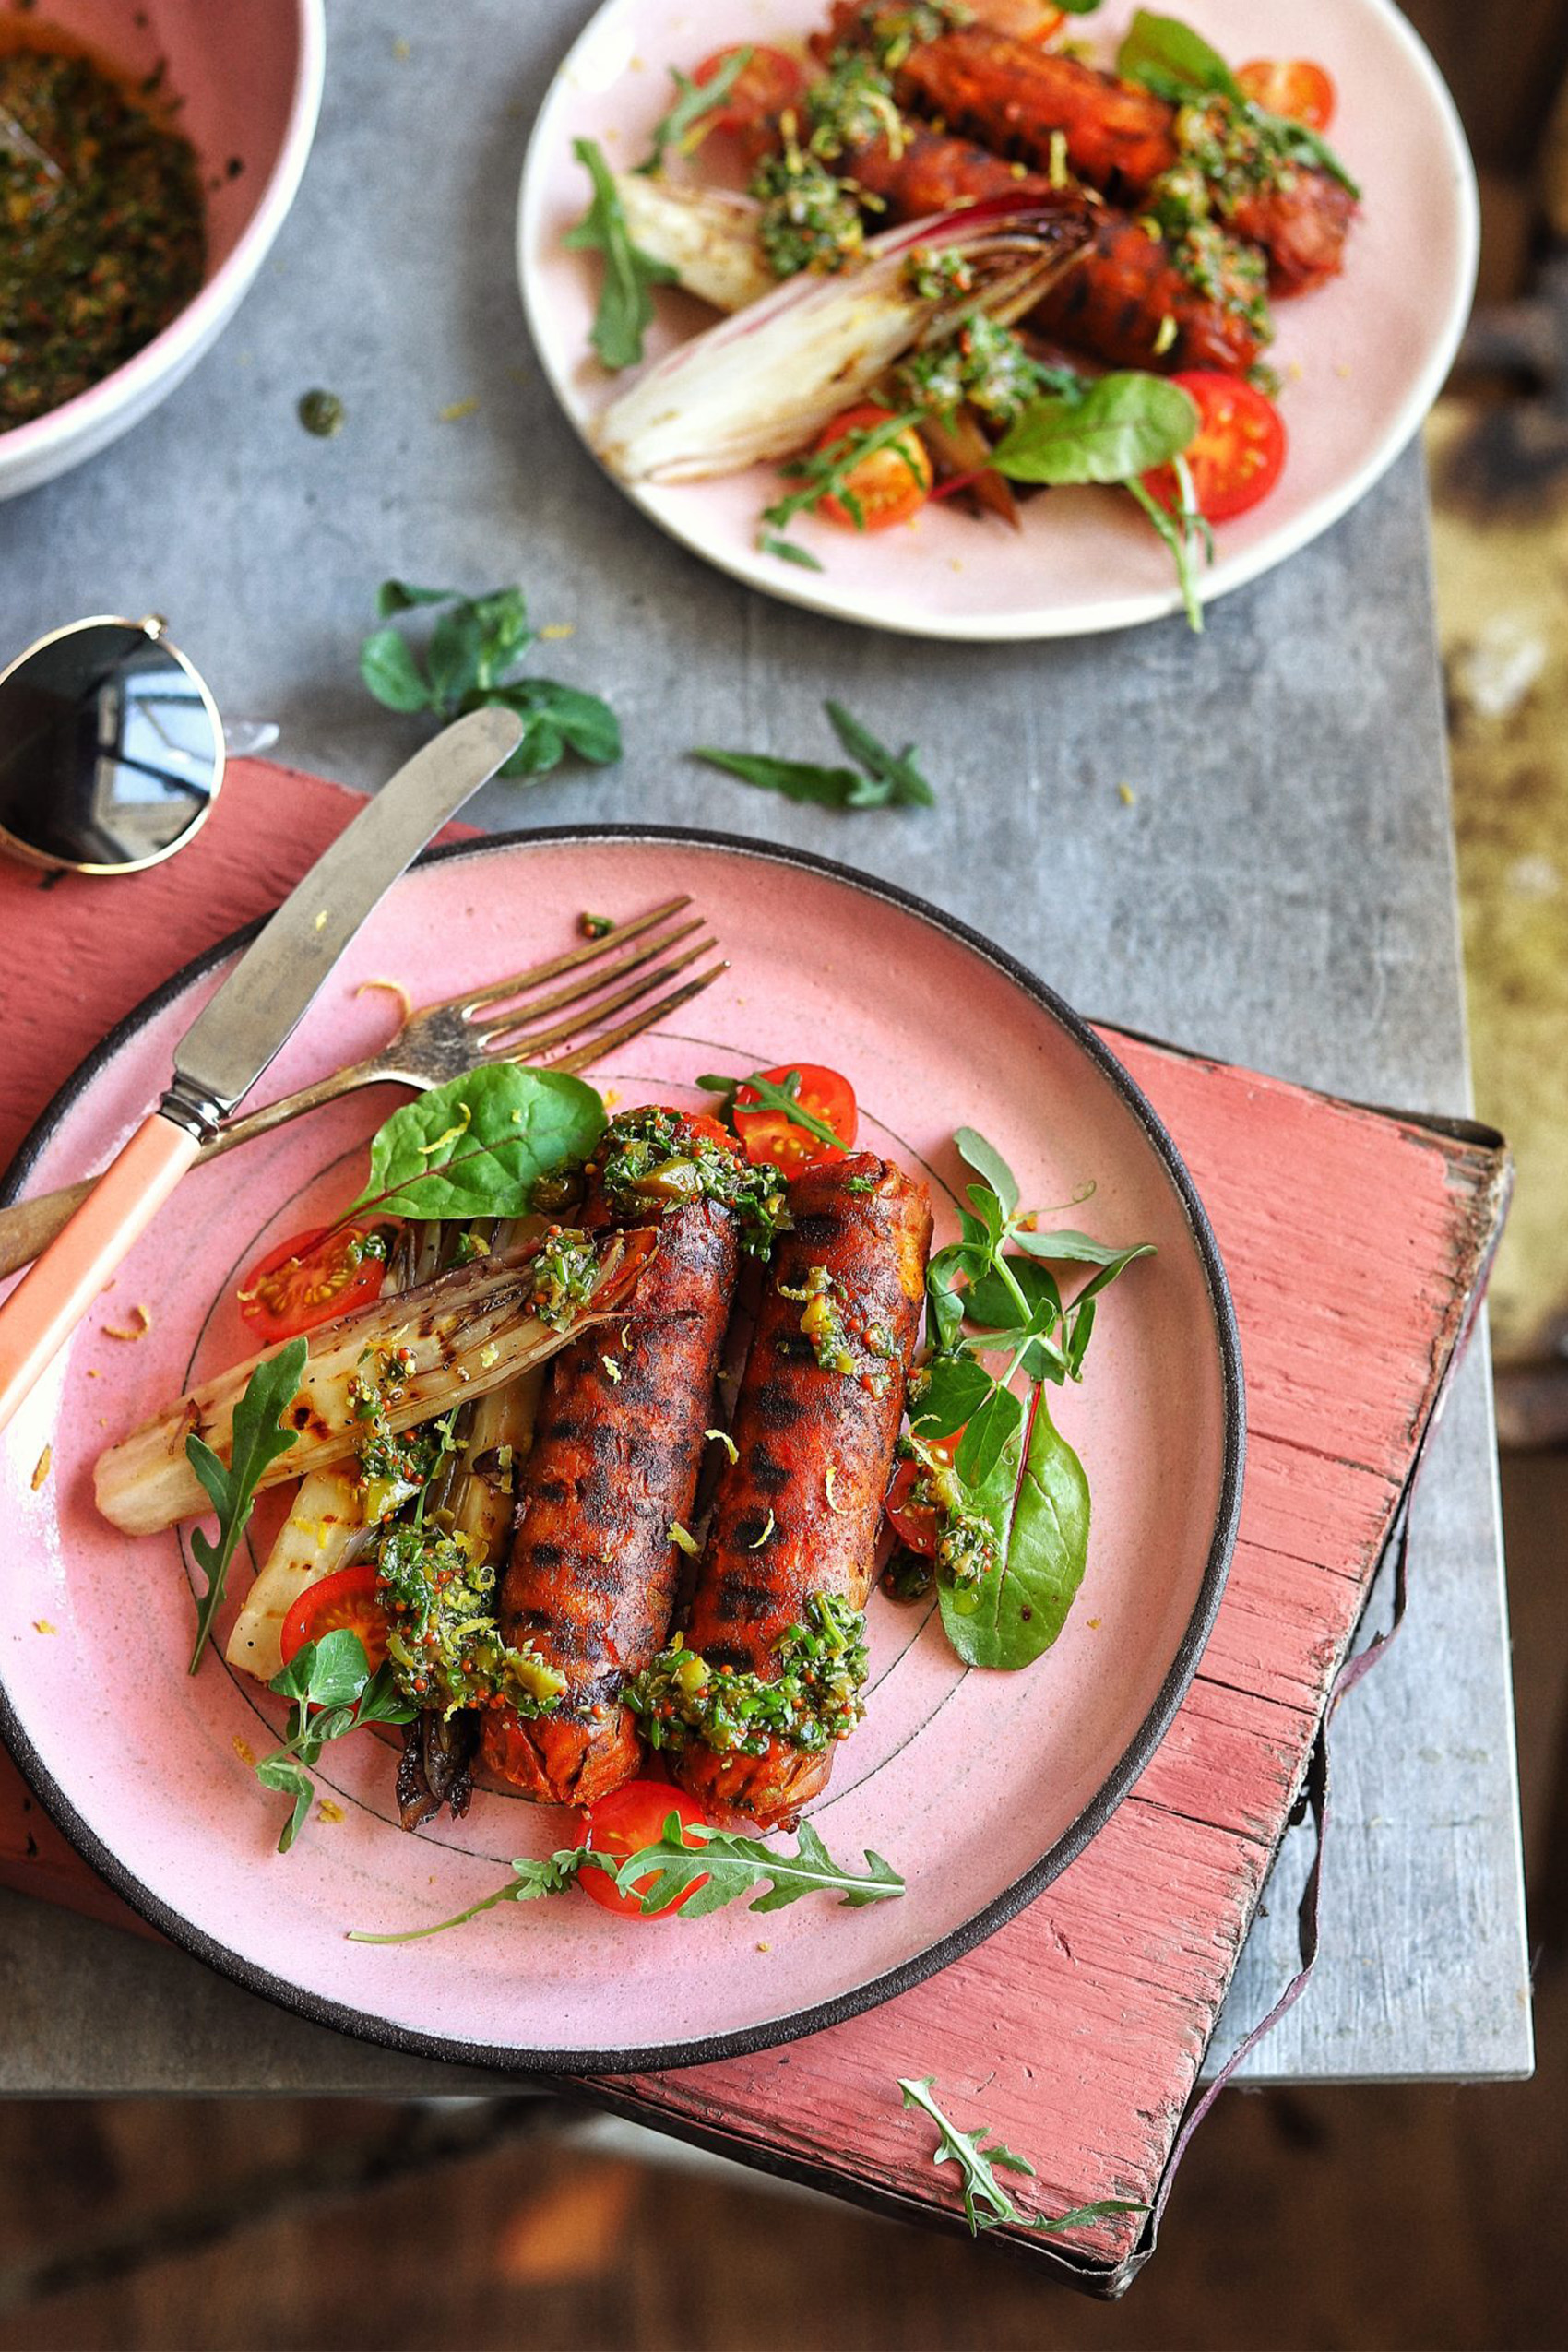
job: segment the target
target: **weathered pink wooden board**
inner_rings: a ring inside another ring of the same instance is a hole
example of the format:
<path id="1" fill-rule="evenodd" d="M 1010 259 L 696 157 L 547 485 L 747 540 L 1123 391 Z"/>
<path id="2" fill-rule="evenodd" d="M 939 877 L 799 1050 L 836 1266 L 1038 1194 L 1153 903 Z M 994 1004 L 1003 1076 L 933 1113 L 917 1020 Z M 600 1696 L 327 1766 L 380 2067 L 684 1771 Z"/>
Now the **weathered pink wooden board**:
<path id="1" fill-rule="evenodd" d="M 952 2173 L 932 2171 L 929 2125 L 899 2106 L 897 2076 L 932 2073 L 961 2122 L 983 2120 L 1038 2165 L 1030 2199 L 1047 2212 L 1098 2197 L 1153 2195 L 1303 1769 L 1328 1687 L 1355 1624 L 1502 1214 L 1503 1169 L 1490 1148 L 1111 1032 L 1109 1039 L 1171 1128 L 1210 1210 L 1234 1289 L 1248 1379 L 1252 1431 L 1241 1544 L 1202 1672 L 1138 1787 L 1078 1861 L 1019 1919 L 937 1978 L 859 2019 L 788 2049 L 704 2069 L 606 2085 L 617 2105 L 758 2160 L 798 2164 L 826 2185 L 953 2212 Z M 37 878 L 0 867 L 0 1160 L 8 1156 L 53 1088 L 104 1031 L 181 962 L 279 897 L 343 821 L 341 796 L 288 770 L 241 766 L 205 836 L 178 863 L 110 890 L 71 879 L 41 897 Z M 135 1924 L 30 1804 L 10 1765 L 0 1758 L 0 1880 Z M 1113 2262 L 1137 2239 L 1135 2218 L 1102 2228 L 1092 2251 Z"/>

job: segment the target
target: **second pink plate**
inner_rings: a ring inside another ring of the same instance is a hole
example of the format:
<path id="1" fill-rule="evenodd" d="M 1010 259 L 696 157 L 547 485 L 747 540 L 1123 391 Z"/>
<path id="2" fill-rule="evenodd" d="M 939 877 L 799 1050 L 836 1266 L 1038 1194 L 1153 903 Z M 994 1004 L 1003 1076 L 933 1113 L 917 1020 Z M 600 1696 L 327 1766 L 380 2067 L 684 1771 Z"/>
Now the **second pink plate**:
<path id="1" fill-rule="evenodd" d="M 1280 373 L 1291 454 L 1280 486 L 1256 510 L 1219 529 L 1218 563 L 1202 576 L 1201 595 L 1209 601 L 1254 578 L 1312 541 L 1360 499 L 1411 439 L 1448 372 L 1471 302 L 1479 238 L 1474 174 L 1454 105 L 1429 53 L 1391 0 L 1183 0 L 1178 12 L 1230 60 L 1309 53 L 1331 71 L 1340 96 L 1332 139 L 1365 191 L 1343 276 L 1318 292 L 1277 306 L 1278 339 L 1268 355 Z M 1170 557 L 1128 498 L 1104 490 L 1062 490 L 1030 503 L 1018 533 L 933 503 L 907 528 L 865 537 L 811 519 L 796 534 L 826 568 L 815 574 L 758 550 L 758 516 L 779 488 L 771 468 L 709 482 L 634 487 L 626 494 L 673 539 L 748 585 L 795 604 L 890 631 L 966 640 L 1036 639 L 1122 628 L 1181 610 Z M 588 204 L 588 179 L 572 150 L 576 137 L 596 137 L 618 171 L 637 161 L 669 101 L 671 65 L 689 71 L 715 46 L 750 40 L 794 45 L 827 20 L 827 0 L 747 0 L 744 6 L 695 8 L 689 0 L 603 0 L 561 65 L 536 122 L 519 195 L 517 260 L 526 312 L 542 367 L 569 420 L 583 434 L 627 379 L 608 376 L 588 347 L 600 264 L 562 242 Z M 664 291 L 647 351 L 654 357 L 713 322 L 712 311 Z M 1108 59 L 1134 13 L 1131 0 L 1117 0 L 1073 28 Z"/>
<path id="2" fill-rule="evenodd" d="M 392 1105 L 386 1091 L 346 1101 L 193 1174 L 0 1443 L 0 1508 L 9 1533 L 0 1595 L 0 1725 L 40 1799 L 89 1859 L 155 1926 L 229 1976 L 318 2020 L 398 2048 L 503 2066 L 598 2073 L 695 2062 L 785 2039 L 852 2013 L 921 1978 L 1001 1925 L 1081 1850 L 1147 1761 L 1193 1672 L 1219 1600 L 1239 1506 L 1244 1412 L 1234 1321 L 1210 1229 L 1172 1144 L 1129 1078 L 1086 1026 L 1029 973 L 927 907 L 819 861 L 707 836 L 603 832 L 519 837 L 436 855 L 400 882 L 365 928 L 268 1081 L 282 1092 L 356 1058 L 386 1029 L 389 999 L 361 985 L 392 978 L 419 1002 L 447 996 L 566 944 L 584 908 L 624 915 L 689 891 L 731 958 L 731 972 L 679 1018 L 594 1075 L 610 1095 L 699 1102 L 695 1077 L 812 1057 L 842 1066 L 860 1092 L 864 1143 L 930 1180 L 946 1237 L 964 1175 L 950 1139 L 957 1125 L 976 1125 L 1014 1164 L 1026 1199 L 1103 1237 L 1158 1245 L 1105 1301 L 1082 1385 L 1061 1396 L 1059 1420 L 1087 1465 L 1095 1505 L 1087 1580 L 1060 1642 L 1035 1668 L 1015 1676 L 964 1670 L 930 1614 L 873 1598 L 871 1711 L 810 1817 L 839 1858 L 875 1848 L 906 1876 L 905 1897 L 850 1911 L 814 1897 L 760 1920 L 739 1906 L 699 1921 L 626 1925 L 575 1895 L 495 1910 L 445 1937 L 384 1949 L 345 1936 L 439 1921 L 504 1882 L 509 1859 L 574 1842 L 572 1819 L 482 1788 L 465 1821 L 403 1834 L 393 1803 L 393 1751 L 367 1734 L 323 1756 L 318 1808 L 291 1856 L 274 1853 L 282 1800 L 257 1786 L 251 1764 L 281 1737 L 281 1703 L 215 1657 L 187 1678 L 193 1582 L 180 1533 L 129 1542 L 95 1514 L 90 1476 L 97 1453 L 203 1374 L 249 1352 L 232 1298 L 239 1274 L 265 1245 L 339 1212 L 362 1186 L 365 1140 Z M 228 966 L 222 950 L 174 980 L 116 1033 L 53 1106 L 11 1175 L 11 1190 L 47 1188 L 101 1164 L 166 1084 L 172 1048 Z"/>

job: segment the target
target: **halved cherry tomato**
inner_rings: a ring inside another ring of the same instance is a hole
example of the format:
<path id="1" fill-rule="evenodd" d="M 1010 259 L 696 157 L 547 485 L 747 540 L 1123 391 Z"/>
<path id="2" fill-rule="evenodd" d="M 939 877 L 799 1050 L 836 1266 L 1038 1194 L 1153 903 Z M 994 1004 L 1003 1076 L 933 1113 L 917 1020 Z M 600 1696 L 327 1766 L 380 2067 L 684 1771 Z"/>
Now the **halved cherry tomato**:
<path id="1" fill-rule="evenodd" d="M 792 1123 L 782 1111 L 768 1108 L 747 1110 L 747 1104 L 758 1101 L 755 1089 L 742 1085 L 735 1098 L 735 1124 L 748 1157 L 753 1162 L 768 1161 L 788 1174 L 844 1156 L 854 1146 L 858 1126 L 857 1102 L 849 1080 L 833 1069 L 803 1063 L 791 1063 L 761 1074 L 770 1083 L 783 1087 L 791 1075 L 798 1074 L 801 1085 L 793 1099 L 802 1109 L 830 1128 L 838 1140 L 837 1146 L 828 1144 L 804 1128 Z"/>
<path id="2" fill-rule="evenodd" d="M 360 1637 L 373 1671 L 382 1664 L 387 1652 L 387 1620 L 378 1595 L 374 1562 L 366 1562 L 334 1573 L 299 1593 L 285 1618 L 279 1638 L 281 1658 L 287 1665 L 305 1645 L 335 1631 L 349 1630 Z"/>
<path id="3" fill-rule="evenodd" d="M 622 1860 L 659 1841 L 670 1813 L 677 1813 L 684 1829 L 708 1825 L 708 1817 L 698 1804 L 678 1788 L 660 1781 L 638 1779 L 625 1783 L 586 1811 L 586 1841 L 592 1849 Z M 700 1878 L 678 1896 L 651 1913 L 643 1913 L 634 1894 L 621 1895 L 606 1872 L 590 1867 L 583 1871 L 576 1883 L 598 1906 L 624 1917 L 639 1920 L 666 1918 L 681 1908 L 707 1880 Z M 636 1882 L 640 1889 L 649 1884 L 655 1873 Z"/>
<path id="4" fill-rule="evenodd" d="M 269 1344 L 303 1333 L 377 1297 L 386 1277 L 385 1255 L 367 1253 L 363 1246 L 374 1229 L 353 1225 L 316 1229 L 290 1237 L 253 1265 L 239 1287 L 238 1301 L 242 1316 Z"/>
<path id="5" fill-rule="evenodd" d="M 1243 380 L 1214 370 L 1177 373 L 1170 380 L 1188 392 L 1199 408 L 1200 422 L 1196 436 L 1184 454 L 1200 511 L 1212 524 L 1236 517 L 1260 503 L 1277 484 L 1287 458 L 1287 434 L 1281 413 L 1264 393 Z M 1174 512 L 1181 504 L 1180 491 L 1173 467 L 1164 467 L 1143 477 L 1145 487 L 1158 503 Z"/>
<path id="6" fill-rule="evenodd" d="M 927 502 L 932 488 L 933 468 L 917 431 L 910 427 L 861 460 L 846 475 L 843 487 L 861 510 L 861 520 L 842 498 L 832 494 L 822 501 L 819 512 L 835 522 L 852 529 L 878 531 L 909 520 Z M 818 453 L 830 449 L 851 433 L 871 431 L 894 422 L 894 412 L 875 403 L 861 403 L 839 414 L 825 428 L 816 444 Z"/>
<path id="7" fill-rule="evenodd" d="M 1246 95 L 1264 109 L 1321 133 L 1329 126 L 1336 107 L 1336 85 L 1325 70 L 1313 61 L 1260 59 L 1242 65 L 1236 77 Z"/>
<path id="8" fill-rule="evenodd" d="M 730 89 L 721 111 L 714 116 L 710 128 L 717 133 L 733 136 L 745 134 L 778 116 L 798 99 L 804 80 L 801 66 L 787 53 L 760 44 L 742 44 L 751 47 L 751 56 Z M 742 43 L 715 52 L 696 67 L 692 78 L 700 87 L 714 79 Z"/>
<path id="9" fill-rule="evenodd" d="M 921 1465 L 907 1460 L 897 1464 L 884 1503 L 885 1515 L 899 1538 L 908 1548 L 927 1557 L 934 1556 L 941 1533 L 936 1511 L 931 1503 L 912 1503 L 909 1499 L 912 1489 L 922 1475 Z M 932 1451 L 952 1461 L 964 1433 L 961 1430 L 939 1440 L 927 1441 Z"/>
<path id="10" fill-rule="evenodd" d="M 1040 0 L 971 0 L 971 14 L 983 29 L 1012 38 L 1042 44 L 1052 39 L 1064 21 L 1063 11 Z"/>

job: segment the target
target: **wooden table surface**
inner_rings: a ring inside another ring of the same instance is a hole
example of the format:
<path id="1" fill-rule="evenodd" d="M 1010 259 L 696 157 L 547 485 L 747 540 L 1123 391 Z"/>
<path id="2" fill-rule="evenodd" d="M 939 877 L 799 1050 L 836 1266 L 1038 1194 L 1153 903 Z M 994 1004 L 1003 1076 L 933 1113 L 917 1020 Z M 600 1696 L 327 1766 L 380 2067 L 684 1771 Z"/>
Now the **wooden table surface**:
<path id="1" fill-rule="evenodd" d="M 512 285 L 509 217 L 529 122 L 555 60 L 588 12 L 584 0 L 467 0 L 461 20 L 410 24 L 394 0 L 365 0 L 334 17 L 326 113 L 299 205 L 244 311 L 198 373 L 125 444 L 79 473 L 0 510 L 0 647 L 82 612 L 161 610 L 231 713 L 278 719 L 288 757 L 371 785 L 410 741 L 357 686 L 354 659 L 381 576 L 527 586 L 537 617 L 576 632 L 547 647 L 552 672 L 612 694 L 626 728 L 627 758 L 611 774 L 489 790 L 481 823 L 601 819 L 701 822 L 826 849 L 934 898 L 993 935 L 1091 1014 L 1360 1099 L 1457 1114 L 1467 1102 L 1439 676 L 1431 631 L 1423 481 L 1412 455 L 1325 540 L 1213 613 L 1201 643 L 1175 623 L 1121 640 L 995 650 L 912 645 L 815 621 L 746 595 L 666 544 L 595 472 L 557 415 L 533 364 Z M 1515 2074 L 1529 2066 L 1529 2025 L 1503 1601 L 1484 1353 L 1462 1375 L 1417 1505 L 1414 1617 L 1399 1646 L 1340 1719 L 1338 1839 L 1319 1978 L 1254 2071 L 1291 2078 Z M 0 1952 L 12 2019 L 0 2079 L 12 2091 L 466 2088 L 464 2074 L 355 2047 L 255 2003 L 179 1955 L 12 1898 L 0 1905 Z M 885 734 L 918 734 L 942 804 L 921 815 L 837 818 L 753 796 L 682 760 L 698 741 L 799 751 L 834 693 Z M 1249 2022 L 1290 1972 L 1290 1854 L 1238 1975 L 1229 2014 Z M 315 384 L 341 393 L 349 422 L 331 443 L 304 435 L 294 404 Z"/>

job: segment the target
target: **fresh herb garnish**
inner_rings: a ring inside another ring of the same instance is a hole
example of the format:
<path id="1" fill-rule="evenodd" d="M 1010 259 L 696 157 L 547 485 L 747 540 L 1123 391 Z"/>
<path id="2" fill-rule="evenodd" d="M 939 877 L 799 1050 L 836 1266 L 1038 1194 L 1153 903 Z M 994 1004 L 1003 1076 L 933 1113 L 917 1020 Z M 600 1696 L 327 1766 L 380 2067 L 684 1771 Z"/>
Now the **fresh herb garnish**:
<path id="1" fill-rule="evenodd" d="M 372 1723 L 401 1724 L 413 1720 L 418 1709 L 400 1693 L 387 1662 L 372 1672 L 362 1642 L 354 1632 L 339 1628 L 304 1645 L 267 1686 L 292 1703 L 284 1743 L 255 1766 L 259 1782 L 293 1799 L 291 1812 L 279 1836 L 278 1852 L 289 1852 L 305 1821 L 315 1793 L 311 1773 L 327 1743 Z"/>
<path id="2" fill-rule="evenodd" d="M 387 1669 L 402 1696 L 420 1708 L 473 1709 L 498 1699 L 523 1719 L 532 1720 L 560 1711 L 567 1679 L 540 1656 L 530 1640 L 517 1647 L 504 1641 L 495 1620 L 496 1567 L 476 1557 L 466 1536 L 421 1524 L 398 1524 L 383 1536 L 376 1557 L 377 1591 L 388 1621 Z"/>
<path id="3" fill-rule="evenodd" d="M 267 1467 L 296 1443 L 298 1431 L 281 1427 L 281 1415 L 296 1397 L 308 1357 L 307 1343 L 302 1336 L 256 1366 L 233 1410 L 230 1464 L 226 1466 L 204 1441 L 193 1434 L 186 1438 L 186 1457 L 217 1510 L 220 1528 L 215 1541 L 199 1529 L 192 1530 L 191 1550 L 208 1583 L 197 1603 L 197 1632 L 187 1671 L 196 1673 L 217 1612 L 223 1600 L 229 1568 L 253 1512 L 256 1489 Z"/>
<path id="4" fill-rule="evenodd" d="M 524 739 L 499 772 L 505 778 L 541 775 L 558 766 L 569 750 L 594 765 L 608 765 L 621 757 L 622 741 L 616 716 L 601 698 L 551 680 L 512 674 L 538 636 L 529 624 L 524 591 L 516 585 L 473 599 L 456 589 L 415 587 L 399 580 L 386 580 L 378 591 L 377 611 L 383 621 L 423 606 L 448 605 L 431 633 L 422 663 L 407 638 L 392 626 L 374 631 L 362 643 L 360 665 L 363 683 L 382 706 L 404 713 L 429 712 L 445 723 L 480 707 L 497 706 L 512 710 L 526 722 Z"/>
<path id="5" fill-rule="evenodd" d="M 1307 125 L 1272 113 L 1251 101 L 1222 56 L 1201 35 L 1177 18 L 1139 9 L 1119 50 L 1116 62 L 1117 75 L 1179 106 L 1206 99 L 1222 99 L 1262 135 L 1266 147 L 1283 162 L 1303 164 L 1324 171 L 1359 201 L 1360 188 L 1329 144 Z"/>
<path id="6" fill-rule="evenodd" d="M 645 1737 L 652 1749 L 681 1750 L 695 1739 L 717 1753 L 764 1754 L 774 1739 L 816 1752 L 850 1735 L 864 1715 L 862 1693 L 869 1669 L 863 1614 L 837 1595 L 820 1593 L 806 1601 L 802 1621 L 790 1626 L 776 1646 L 772 1676 L 714 1669 L 677 1634 L 668 1648 L 623 1686 L 621 1701 L 640 1717 Z"/>
<path id="7" fill-rule="evenodd" d="M 670 69 L 676 90 L 676 101 L 654 129 L 649 155 L 636 169 L 639 175 L 653 176 L 662 172 L 666 154 L 672 147 L 682 157 L 694 153 L 714 126 L 732 90 L 753 59 L 754 48 L 746 44 L 727 56 L 707 82 L 699 83 L 674 66 Z"/>
<path id="8" fill-rule="evenodd" d="M 1062 2233 L 1117 2214 L 1146 2212 L 1146 2204 L 1115 2198 L 1082 2205 L 1054 2218 L 1021 2212 L 995 2177 L 997 2168 L 1031 2178 L 1036 2177 L 1033 2164 L 998 2141 L 983 2146 L 990 2126 L 964 2133 L 947 2118 L 934 2098 L 934 2076 L 915 2081 L 897 2079 L 905 2108 L 921 2109 L 936 2124 L 939 2139 L 932 2164 L 956 2163 L 960 2170 L 965 2215 L 972 2236 L 1004 2226 L 1030 2228 L 1045 2234 Z"/>
<path id="9" fill-rule="evenodd" d="M 689 1121 L 663 1108 L 652 1107 L 620 1114 L 611 1124 L 597 1159 L 601 1182 L 610 1206 L 619 1215 L 647 1214 L 650 1207 L 679 1206 L 698 1196 L 709 1199 L 733 1212 L 742 1250 L 766 1260 L 778 1231 L 789 1222 L 784 1178 L 770 1162 L 753 1162 L 694 1128 Z"/>
<path id="10" fill-rule="evenodd" d="M 1058 1636 L 1087 1565 L 1089 1499 L 1081 1466 L 1044 1408 L 1043 1384 L 1080 1380 L 1099 1297 L 1150 1245 L 1117 1249 L 1075 1230 L 1040 1230 L 1037 1213 L 1021 1211 L 1016 1180 L 998 1151 L 974 1130 L 964 1129 L 955 1137 L 961 1156 L 981 1181 L 968 1185 L 959 1240 L 934 1254 L 927 1270 L 929 1356 L 911 1384 L 906 1456 L 921 1466 L 916 1493 L 937 1510 L 938 1587 L 944 1631 L 966 1663 L 1014 1669 L 1031 1664 Z M 1095 1270 L 1070 1301 L 1063 1301 L 1051 1264 L 1087 1265 Z M 934 1441 L 963 1430 L 951 1464 L 934 1451 Z M 998 1375 L 987 1359 L 1005 1359 Z M 1027 1396 L 1012 1385 L 1022 1375 Z"/>
<path id="11" fill-rule="evenodd" d="M 854 810 L 934 805 L 936 794 L 916 763 L 916 746 L 909 744 L 896 754 L 837 702 L 829 701 L 824 707 L 840 742 L 860 766 L 860 770 L 705 747 L 696 748 L 690 755 L 757 789 L 774 791 L 791 801 Z"/>
<path id="12" fill-rule="evenodd" d="M 739 1078 L 714 1075 L 699 1076 L 695 1083 L 699 1088 L 723 1097 L 719 1108 L 725 1123 L 733 1128 L 737 1095 L 743 1087 L 754 1094 L 754 1101 L 743 1107 L 747 1110 L 770 1110 L 779 1112 L 789 1123 L 837 1150 L 843 1150 L 841 1139 L 832 1127 L 799 1101 L 802 1075 L 798 1069 L 790 1069 L 780 1086 L 758 1071 Z"/>
<path id="13" fill-rule="evenodd" d="M 784 478 L 801 482 L 802 487 L 764 509 L 761 523 L 769 528 L 759 537 L 759 546 L 772 534 L 783 534 L 800 514 L 813 512 L 831 496 L 842 505 L 858 529 L 866 527 L 863 505 L 849 485 L 849 478 L 864 460 L 885 449 L 897 449 L 925 412 L 923 408 L 912 408 L 889 416 L 878 424 L 853 428 L 819 449 L 802 454 L 779 469 Z M 910 472 L 916 471 L 912 463 L 906 458 Z M 768 552 L 779 552 L 777 543 Z"/>
<path id="14" fill-rule="evenodd" d="M 1199 511 L 1184 455 L 1199 431 L 1199 410 L 1189 394 L 1166 378 L 1136 372 L 1117 372 L 1094 380 L 1062 375 L 1057 391 L 1026 407 L 992 455 L 992 469 L 1010 480 L 1060 486 L 1090 482 L 1125 486 L 1172 552 L 1190 626 L 1197 633 L 1204 627 L 1195 577 L 1199 557 L 1213 559 L 1213 536 Z M 1174 466 L 1182 493 L 1182 509 L 1173 517 L 1150 494 L 1142 477 L 1165 465 Z"/>
<path id="15" fill-rule="evenodd" d="M 416 1220 L 515 1218 L 527 1212 L 537 1179 L 588 1158 L 605 1128 L 604 1105 L 594 1088 L 570 1074 L 497 1062 L 420 1096 L 392 1115 L 372 1139 L 369 1181 L 349 1216 L 373 1204 L 379 1211 Z"/>
<path id="16" fill-rule="evenodd" d="M 903 1895 L 906 1883 L 879 1855 L 866 1851 L 867 1875 L 860 1876 L 836 1863 L 809 1823 L 802 1823 L 794 1854 L 730 1833 L 696 1825 L 686 1828 L 672 1811 L 658 1841 L 619 1863 L 585 1847 L 561 1850 L 542 1861 L 514 1859 L 512 1879 L 455 1917 L 428 1927 L 381 1935 L 350 1930 L 349 1940 L 370 1944 L 391 1944 L 415 1941 L 462 1924 L 504 1903 L 528 1901 L 566 1891 L 586 1868 L 612 1872 L 618 1892 L 637 1897 L 641 1913 L 651 1916 L 701 1880 L 707 1880 L 681 1905 L 677 1917 L 703 1917 L 757 1889 L 765 1889 L 748 1907 L 759 1913 L 779 1909 L 811 1893 L 837 1893 L 844 1908 Z M 651 1885 L 638 1883 L 656 1871 Z"/>
<path id="17" fill-rule="evenodd" d="M 650 287 L 678 282 L 677 269 L 646 253 L 634 242 L 612 170 L 598 142 L 580 137 L 574 140 L 574 153 L 590 175 L 594 191 L 588 211 L 563 240 L 568 248 L 599 252 L 604 259 L 604 279 L 591 335 L 594 349 L 606 368 L 615 372 L 643 362 L 645 335 L 655 315 Z"/>

